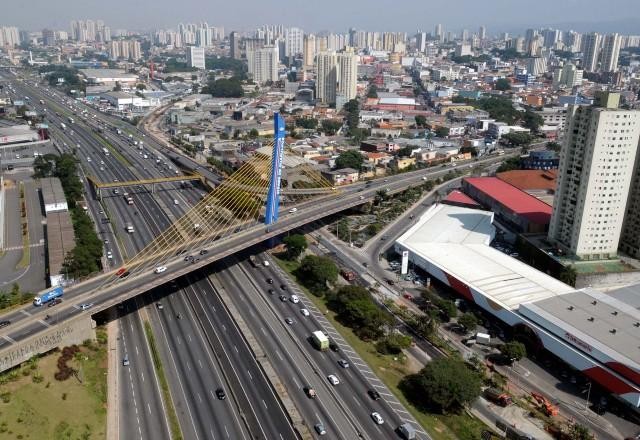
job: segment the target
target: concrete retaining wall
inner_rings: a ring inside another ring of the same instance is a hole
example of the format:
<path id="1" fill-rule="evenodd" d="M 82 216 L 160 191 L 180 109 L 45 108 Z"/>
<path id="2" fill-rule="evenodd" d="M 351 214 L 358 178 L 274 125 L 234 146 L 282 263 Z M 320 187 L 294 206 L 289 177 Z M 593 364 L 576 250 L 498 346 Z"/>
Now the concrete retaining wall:
<path id="1" fill-rule="evenodd" d="M 40 332 L 34 336 L 7 346 L 0 351 L 0 372 L 18 365 L 26 361 L 35 355 L 43 354 L 60 346 L 60 348 L 74 344 L 79 344 L 88 339 L 95 339 L 95 322 L 88 316 L 82 316 L 52 327 L 43 332 Z"/>
<path id="2" fill-rule="evenodd" d="M 608 290 L 617 288 L 632 284 L 636 284 L 640 283 L 640 271 L 632 271 L 628 272 L 609 273 L 593 274 L 578 274 L 576 278 L 576 288 L 580 289 L 581 288 L 590 287 L 601 290 Z"/>

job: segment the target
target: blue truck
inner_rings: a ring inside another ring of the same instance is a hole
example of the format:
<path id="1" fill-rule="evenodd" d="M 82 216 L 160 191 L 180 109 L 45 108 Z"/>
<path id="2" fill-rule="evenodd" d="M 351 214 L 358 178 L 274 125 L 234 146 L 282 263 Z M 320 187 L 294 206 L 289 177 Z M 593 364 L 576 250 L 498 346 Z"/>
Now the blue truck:
<path id="1" fill-rule="evenodd" d="M 62 296 L 63 296 L 63 287 L 59 286 L 52 289 L 42 294 L 35 297 L 33 301 L 34 306 L 40 306 Z"/>

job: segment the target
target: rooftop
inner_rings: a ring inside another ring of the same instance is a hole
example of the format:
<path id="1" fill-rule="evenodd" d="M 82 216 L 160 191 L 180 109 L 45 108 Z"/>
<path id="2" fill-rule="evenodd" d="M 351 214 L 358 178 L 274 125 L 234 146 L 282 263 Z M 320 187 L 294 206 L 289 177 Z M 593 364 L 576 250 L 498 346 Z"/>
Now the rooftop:
<path id="1" fill-rule="evenodd" d="M 479 207 L 481 206 L 474 200 L 465 194 L 458 190 L 452 190 L 449 194 L 443 201 L 444 203 L 449 202 L 455 204 L 462 204 Z"/>
<path id="2" fill-rule="evenodd" d="M 540 300 L 574 291 L 572 287 L 561 282 L 489 246 L 495 232 L 492 222 L 493 212 L 440 204 L 433 206 L 419 219 L 417 223 L 398 239 L 397 243 L 413 253 L 426 259 L 464 283 L 477 289 L 500 307 L 510 310 L 516 310 L 522 303 Z"/>
<path id="3" fill-rule="evenodd" d="M 85 75 L 85 77 L 90 78 L 117 78 L 136 79 L 138 75 L 127 73 L 123 70 L 115 69 L 80 69 L 81 73 Z"/>
<path id="4" fill-rule="evenodd" d="M 494 199 L 515 213 L 526 218 L 533 223 L 542 224 L 546 224 L 550 222 L 552 211 L 552 207 L 533 196 L 500 179 L 493 177 L 471 177 L 463 180 L 475 188 L 479 191 Z"/>
<path id="5" fill-rule="evenodd" d="M 495 174 L 497 178 L 523 191 L 532 190 L 551 190 L 555 191 L 558 171 L 554 169 L 555 170 L 513 170 Z"/>
<path id="6" fill-rule="evenodd" d="M 533 304 L 522 304 L 521 313 L 529 317 L 540 317 L 558 327 L 563 337 L 568 333 L 587 345 L 579 345 L 580 350 L 590 352 L 596 349 L 616 361 L 621 362 L 626 365 L 635 364 L 636 369 L 640 367 L 640 312 L 632 306 L 625 303 L 607 294 L 591 289 L 585 289 L 564 295 L 553 297 L 538 301 Z"/>

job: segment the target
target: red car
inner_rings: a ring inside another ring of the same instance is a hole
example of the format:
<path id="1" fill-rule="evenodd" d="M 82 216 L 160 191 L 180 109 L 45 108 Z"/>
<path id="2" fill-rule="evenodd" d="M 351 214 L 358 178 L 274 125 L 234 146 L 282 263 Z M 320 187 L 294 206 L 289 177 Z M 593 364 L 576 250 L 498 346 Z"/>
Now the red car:
<path id="1" fill-rule="evenodd" d="M 127 268 L 123 267 L 119 269 L 116 273 L 117 276 L 119 276 L 123 274 L 125 271 L 126 273 L 126 269 Z"/>

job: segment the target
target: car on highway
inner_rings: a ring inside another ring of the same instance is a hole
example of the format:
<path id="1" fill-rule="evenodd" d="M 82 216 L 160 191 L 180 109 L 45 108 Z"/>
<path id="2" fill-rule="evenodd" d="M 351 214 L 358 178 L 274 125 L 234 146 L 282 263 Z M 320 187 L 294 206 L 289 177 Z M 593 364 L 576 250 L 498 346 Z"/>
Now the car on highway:
<path id="1" fill-rule="evenodd" d="M 3 320 L 5 321 L 0 321 L 0 328 L 3 328 L 11 324 L 12 323 L 8 320 Z"/>
<path id="2" fill-rule="evenodd" d="M 292 303 L 296 304 L 300 302 L 299 297 L 296 295 L 291 295 L 290 300 Z"/>
<path id="3" fill-rule="evenodd" d="M 79 306 L 82 311 L 86 310 L 92 307 L 93 305 L 93 303 L 84 303 Z"/>
<path id="4" fill-rule="evenodd" d="M 290 213 L 294 213 L 297 212 L 297 208 L 293 207 L 295 208 L 291 208 L 288 212 Z"/>
<path id="5" fill-rule="evenodd" d="M 199 254 L 201 255 L 205 255 L 209 252 L 208 251 L 207 249 L 204 249 L 200 250 Z"/>
<path id="6" fill-rule="evenodd" d="M 194 264 L 198 262 L 199 260 L 200 262 L 200 258 L 196 257 L 194 257 L 191 261 L 192 264 Z"/>
<path id="7" fill-rule="evenodd" d="M 287 286 L 285 284 L 281 284 L 280 287 L 280 289 L 285 290 L 287 290 Z"/>
<path id="8" fill-rule="evenodd" d="M 303 389 L 306 395 L 310 398 L 314 398 L 316 397 L 316 393 L 314 389 L 310 386 L 312 385 L 306 385 Z"/>
<path id="9" fill-rule="evenodd" d="M 157 304 L 156 304 L 158 309 L 161 310 L 163 309 L 163 304 L 161 302 L 157 302 Z"/>
<path id="10" fill-rule="evenodd" d="M 271 295 L 273 295 L 275 292 L 275 290 L 273 289 L 268 289 L 268 293 Z"/>
<path id="11" fill-rule="evenodd" d="M 314 425 L 314 428 L 319 435 L 326 435 L 327 432 L 324 426 L 321 422 L 319 422 Z"/>
<path id="12" fill-rule="evenodd" d="M 106 256 L 107 259 L 113 259 L 113 255 L 111 251 L 107 251 Z"/>
<path id="13" fill-rule="evenodd" d="M 266 281 L 268 284 L 273 284 L 273 279 L 271 278 L 267 278 Z"/>
<path id="14" fill-rule="evenodd" d="M 294 322 L 294 320 L 292 318 L 288 317 L 284 319 L 286 320 L 285 321 L 288 325 L 292 325 Z"/>
<path id="15" fill-rule="evenodd" d="M 167 267 L 165 266 L 159 266 L 154 269 L 154 271 L 157 275 L 158 274 L 165 272 L 167 269 Z"/>
<path id="16" fill-rule="evenodd" d="M 380 414 L 377 412 L 372 412 L 371 415 L 371 417 L 377 425 L 381 425 L 384 424 L 384 421 Z"/>
<path id="17" fill-rule="evenodd" d="M 364 200 L 364 196 L 360 195 L 359 198 L 360 200 Z"/>
<path id="18" fill-rule="evenodd" d="M 279 298 L 282 302 L 286 302 L 287 301 L 287 297 L 284 295 L 280 295 Z"/>
<path id="19" fill-rule="evenodd" d="M 179 205 L 179 201 L 176 199 L 173 200 L 174 205 Z"/>
<path id="20" fill-rule="evenodd" d="M 129 366 L 130 364 L 129 357 L 128 359 L 128 354 L 125 354 L 122 362 L 123 366 Z"/>
<path id="21" fill-rule="evenodd" d="M 194 257 L 190 255 L 186 256 L 185 255 L 184 260 L 185 262 L 189 262 L 189 261 L 193 260 Z"/>
<path id="22" fill-rule="evenodd" d="M 344 359 L 340 359 L 336 362 L 343 368 L 349 368 L 349 362 Z"/>
<path id="23" fill-rule="evenodd" d="M 216 389 L 216 395 L 219 400 L 223 400 L 226 398 L 226 394 L 223 388 L 220 388 Z"/>
<path id="24" fill-rule="evenodd" d="M 369 389 L 367 393 L 373 400 L 380 400 L 381 397 L 378 391 L 374 389 Z"/>
<path id="25" fill-rule="evenodd" d="M 331 374 L 327 376 L 328 381 L 334 386 L 337 386 L 340 382 L 337 376 L 333 374 Z"/>
<path id="26" fill-rule="evenodd" d="M 308 317 L 310 314 L 308 310 L 303 308 L 304 309 L 300 309 L 300 313 L 301 312 L 303 316 Z"/>

